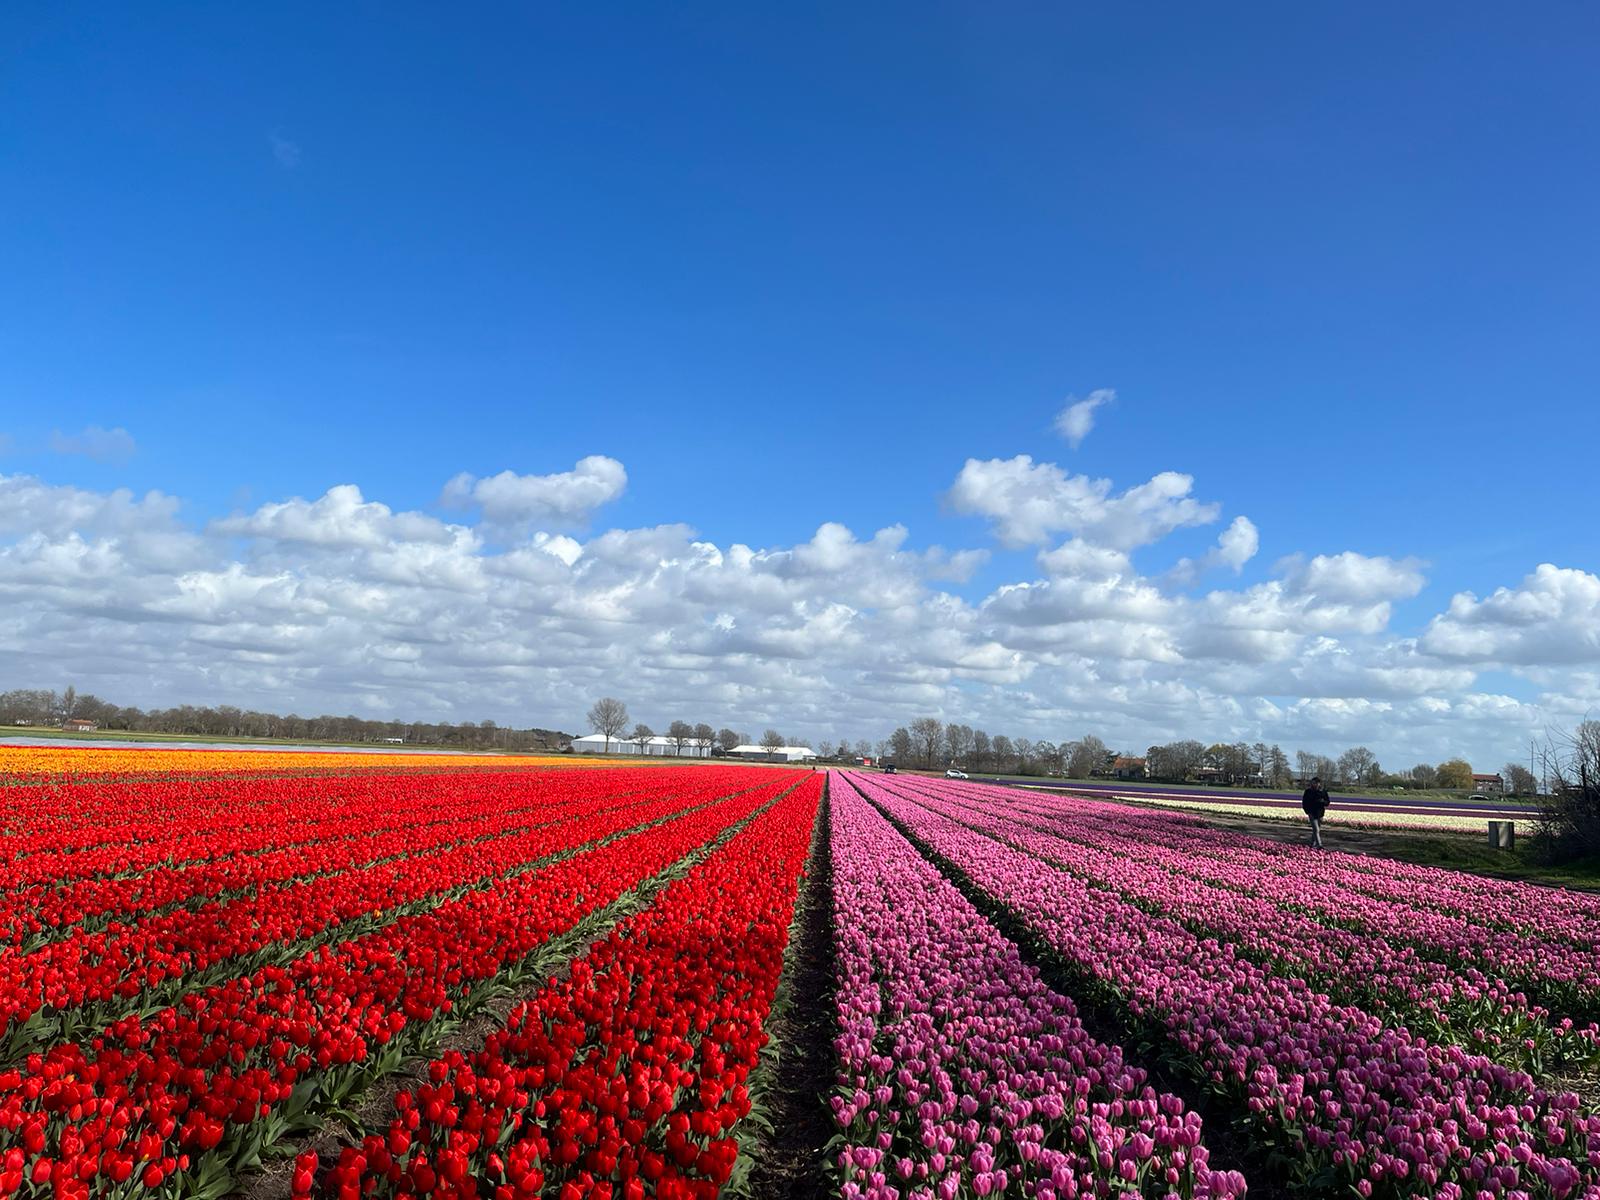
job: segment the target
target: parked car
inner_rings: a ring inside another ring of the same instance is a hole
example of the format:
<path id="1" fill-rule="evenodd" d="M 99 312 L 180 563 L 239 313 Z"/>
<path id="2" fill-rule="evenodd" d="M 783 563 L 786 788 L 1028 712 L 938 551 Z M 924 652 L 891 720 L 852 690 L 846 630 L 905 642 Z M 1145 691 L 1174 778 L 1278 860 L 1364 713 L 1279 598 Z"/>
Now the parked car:
<path id="1" fill-rule="evenodd" d="M 952 767 L 945 772 L 945 778 L 965 780 L 969 778 L 968 774 L 956 768 Z"/>
<path id="2" fill-rule="evenodd" d="M 882 771 L 885 773 L 897 773 L 896 763 L 891 762 L 882 764 Z"/>

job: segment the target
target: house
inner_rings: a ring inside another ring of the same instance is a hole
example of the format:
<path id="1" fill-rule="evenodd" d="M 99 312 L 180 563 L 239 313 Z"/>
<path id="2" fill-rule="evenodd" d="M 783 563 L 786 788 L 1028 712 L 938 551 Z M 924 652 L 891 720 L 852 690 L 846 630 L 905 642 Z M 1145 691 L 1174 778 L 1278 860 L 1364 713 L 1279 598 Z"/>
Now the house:
<path id="1" fill-rule="evenodd" d="M 622 755 L 639 755 L 659 757 L 703 758 L 709 756 L 709 748 L 693 742 L 685 743 L 680 750 L 673 738 L 659 735 L 651 737 L 643 743 L 616 737 L 607 738 L 599 732 L 572 739 L 571 750 L 577 753 L 586 753 Z"/>
<path id="2" fill-rule="evenodd" d="M 79 718 L 72 718 L 62 721 L 62 727 L 63 731 L 80 732 L 92 732 L 98 730 L 98 725 L 96 721 Z"/>
<path id="3" fill-rule="evenodd" d="M 1139 757 L 1118 756 L 1113 763 L 1113 776 L 1120 780 L 1130 780 L 1145 779 L 1148 774 L 1145 758 Z"/>
<path id="4" fill-rule="evenodd" d="M 738 745 L 728 752 L 730 756 L 745 759 L 749 761 L 776 762 L 799 762 L 809 760 L 815 760 L 818 756 L 812 748 L 804 746 L 781 746 L 769 749 L 763 745 Z"/>
<path id="5" fill-rule="evenodd" d="M 1474 792 L 1489 795 L 1499 795 L 1504 793 L 1504 781 L 1500 774 L 1485 774 L 1473 773 L 1472 778 Z"/>

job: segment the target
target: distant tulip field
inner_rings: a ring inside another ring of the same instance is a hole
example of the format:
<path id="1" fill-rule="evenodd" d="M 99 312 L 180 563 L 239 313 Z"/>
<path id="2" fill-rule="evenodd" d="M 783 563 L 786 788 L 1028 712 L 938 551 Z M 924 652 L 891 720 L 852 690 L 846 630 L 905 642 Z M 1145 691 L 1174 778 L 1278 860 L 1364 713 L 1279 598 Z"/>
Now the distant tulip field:
<path id="1" fill-rule="evenodd" d="M 857 1200 L 1110 1196 L 1600 1197 L 1600 898 L 1239 837 L 1184 814 L 921 776 L 718 765 L 564 767 L 572 759 L 5 748 L 0 766 L 0 1198 L 193 1197 L 671 1198 L 837 1196 Z M 786 1083 L 785 1065 L 817 1063 L 817 1086 Z M 801 1165 L 780 1178 L 770 1164 L 782 1151 Z"/>

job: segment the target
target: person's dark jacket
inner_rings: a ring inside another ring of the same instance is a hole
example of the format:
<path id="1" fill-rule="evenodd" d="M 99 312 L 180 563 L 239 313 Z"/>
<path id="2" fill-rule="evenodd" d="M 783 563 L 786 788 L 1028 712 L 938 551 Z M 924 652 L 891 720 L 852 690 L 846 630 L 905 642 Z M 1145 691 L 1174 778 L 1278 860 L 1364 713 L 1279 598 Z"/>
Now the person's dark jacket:
<path id="1" fill-rule="evenodd" d="M 1317 785 L 1311 785 L 1305 789 L 1302 799 L 1302 808 L 1308 816 L 1319 820 L 1324 817 L 1329 804 L 1329 794 L 1326 789 Z"/>

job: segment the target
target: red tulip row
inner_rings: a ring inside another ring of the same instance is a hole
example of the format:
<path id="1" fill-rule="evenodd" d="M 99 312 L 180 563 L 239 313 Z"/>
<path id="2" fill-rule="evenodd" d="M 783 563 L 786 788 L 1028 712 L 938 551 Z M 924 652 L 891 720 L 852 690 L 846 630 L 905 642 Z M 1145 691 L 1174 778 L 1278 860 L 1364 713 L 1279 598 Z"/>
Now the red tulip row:
<path id="1" fill-rule="evenodd" d="M 8 948 L 53 939 L 79 928 L 96 926 L 226 894 L 366 864 L 403 852 L 408 853 L 549 821 L 599 798 L 583 795 L 551 797 L 549 789 L 530 788 L 527 777 L 509 776 L 473 793 L 460 780 L 448 788 L 422 785 L 401 805 L 366 803 L 354 808 L 336 780 L 315 780 L 325 792 L 324 805 L 337 795 L 341 807 L 329 810 L 329 818 L 290 825 L 280 821 L 248 843 L 235 826 L 223 827 L 230 835 L 227 855 L 145 869 L 16 887 L 0 903 L 0 937 Z M 604 796 L 626 795 L 629 789 L 618 780 Z M 204 837 L 221 831 L 196 832 L 188 852 L 201 845 Z"/>
<path id="2" fill-rule="evenodd" d="M 814 775 L 658 896 L 653 906 L 618 927 L 564 978 L 513 1012 L 507 1025 L 474 1054 L 452 1053 L 430 1065 L 428 1084 L 396 1095 L 396 1115 L 386 1135 L 344 1152 L 317 1189 L 327 1196 L 402 1195 L 451 1200 L 527 1197 L 711 1200 L 727 1182 L 737 1156 L 736 1126 L 750 1110 L 746 1084 L 766 1039 L 763 1030 L 777 987 L 800 876 L 809 848 L 822 783 Z M 298 1163 L 297 1193 L 316 1189 L 313 1157 Z"/>
<path id="3" fill-rule="evenodd" d="M 594 794 L 592 789 L 659 787 L 644 769 L 602 773 L 612 780 L 572 779 L 570 771 L 506 771 L 474 774 L 315 776 L 263 780 L 228 778 L 159 782 L 146 779 L 40 787 L 0 788 L 0 829 L 6 830 L 0 878 L 7 891 L 32 884 L 53 888 L 69 880 L 128 877 L 162 866 L 202 862 L 361 833 L 372 828 L 403 828 L 408 820 L 423 820 L 438 810 L 481 811 L 520 801 Z"/>
<path id="4" fill-rule="evenodd" d="M 491 885 L 505 873 L 626 829 L 667 817 L 706 794 L 689 791 L 643 802 L 583 804 L 550 822 L 513 830 L 502 836 L 404 856 L 369 867 L 328 874 L 191 909 L 184 908 L 126 926 L 50 943 L 29 954 L 0 958 L 0 1028 L 10 1032 L 44 1008 L 70 1017 L 65 1021 L 35 1023 L 21 1039 L 13 1032 L 10 1040 L 21 1050 L 52 1041 L 70 1030 L 109 1024 L 131 1008 L 147 1008 L 237 972 L 234 964 L 250 955 L 250 969 L 297 958 L 306 939 L 325 940 L 357 921 L 380 924 L 473 887 Z"/>
<path id="5" fill-rule="evenodd" d="M 83 1043 L 59 1043 L 0 1074 L 0 1195 L 120 1196 L 142 1185 L 176 1196 L 198 1173 L 248 1162 L 267 1144 L 305 1126 L 316 1113 L 339 1106 L 428 1043 L 426 1034 L 460 1002 L 532 959 L 543 945 L 772 799 L 789 781 L 758 770 L 670 775 L 686 790 L 662 807 L 676 816 L 535 870 L 526 871 L 336 945 L 324 942 L 289 964 L 268 966 L 182 998 L 178 1004 L 147 1014 L 132 1013 Z"/>

